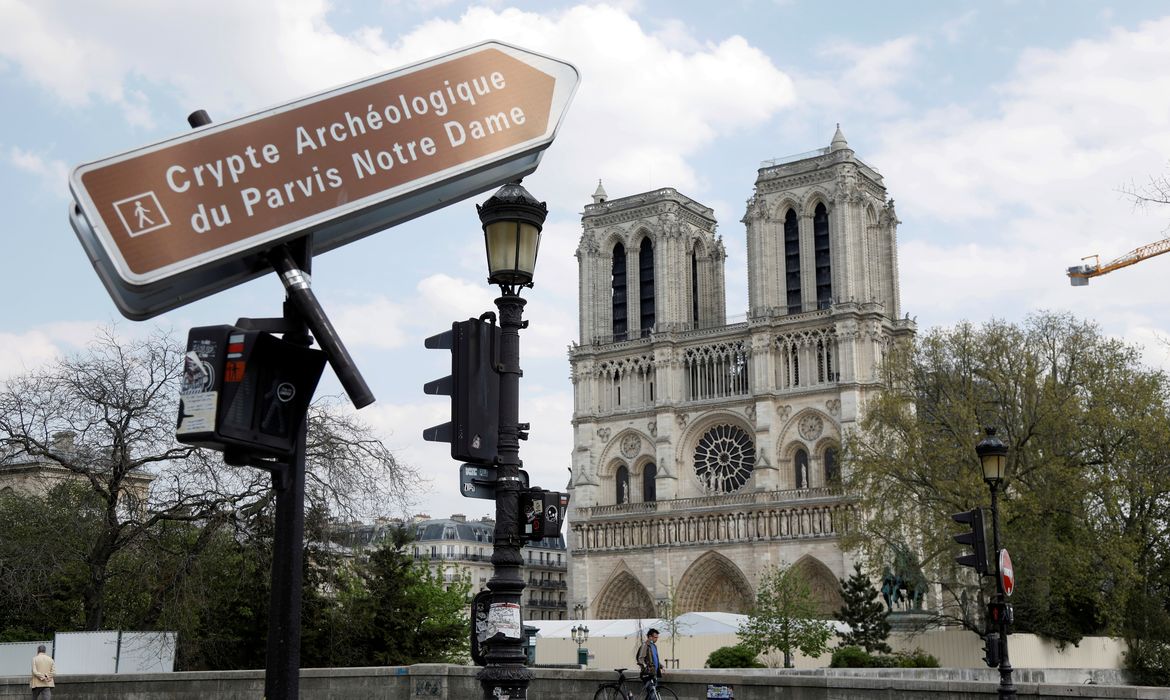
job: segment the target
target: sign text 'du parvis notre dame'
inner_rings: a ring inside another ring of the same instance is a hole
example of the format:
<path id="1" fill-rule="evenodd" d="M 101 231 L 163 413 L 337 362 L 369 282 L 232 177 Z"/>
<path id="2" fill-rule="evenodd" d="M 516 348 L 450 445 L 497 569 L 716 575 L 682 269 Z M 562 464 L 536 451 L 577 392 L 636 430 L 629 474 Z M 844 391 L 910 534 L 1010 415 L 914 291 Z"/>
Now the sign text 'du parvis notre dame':
<path id="1" fill-rule="evenodd" d="M 326 250 L 532 171 L 552 139 L 578 81 L 573 66 L 494 41 L 280 107 L 77 168 L 70 179 L 76 203 L 74 226 L 123 314 L 142 319 L 206 295 L 239 282 L 267 271 L 255 267 L 227 264 L 285 239 L 315 231 L 315 249 Z"/>

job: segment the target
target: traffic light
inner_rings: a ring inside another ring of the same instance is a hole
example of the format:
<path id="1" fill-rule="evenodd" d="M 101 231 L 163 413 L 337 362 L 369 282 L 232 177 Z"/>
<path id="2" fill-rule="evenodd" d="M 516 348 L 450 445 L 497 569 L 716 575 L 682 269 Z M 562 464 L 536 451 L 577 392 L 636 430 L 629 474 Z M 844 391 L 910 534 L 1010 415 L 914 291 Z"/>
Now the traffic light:
<path id="1" fill-rule="evenodd" d="M 992 602 L 987 604 L 987 619 L 989 623 L 998 624 L 1002 622 L 1007 625 L 1012 625 L 1014 622 L 1014 611 L 1012 605 L 1005 602 Z"/>
<path id="2" fill-rule="evenodd" d="M 523 528 L 522 538 L 529 542 L 534 542 L 549 537 L 556 537 L 560 535 L 569 500 L 568 494 L 548 491 L 538 488 L 532 488 L 521 492 L 521 512 Z"/>
<path id="3" fill-rule="evenodd" d="M 279 458 L 290 456 L 326 361 L 325 352 L 282 340 L 266 332 L 222 325 L 192 328 L 189 333 L 180 389 L 179 417 L 176 428 L 176 439 L 181 442 L 223 451 L 230 449 L 253 455 Z"/>
<path id="4" fill-rule="evenodd" d="M 449 349 L 451 353 L 451 375 L 424 384 L 424 393 L 451 395 L 451 421 L 425 430 L 423 436 L 426 441 L 451 442 L 451 455 L 454 460 L 488 466 L 496 460 L 499 425 L 499 375 L 495 362 L 500 342 L 500 328 L 494 324 L 477 318 L 453 323 L 451 329 L 426 339 L 425 346 L 430 349 Z"/>
<path id="5" fill-rule="evenodd" d="M 1000 666 L 1001 654 L 1001 638 L 999 634 L 994 632 L 988 632 L 984 638 L 984 660 L 987 666 L 994 668 Z"/>
<path id="6" fill-rule="evenodd" d="M 953 514 L 952 519 L 957 522 L 969 525 L 970 531 L 954 536 L 955 541 L 964 545 L 970 545 L 973 553 L 958 557 L 954 560 L 960 565 L 972 567 L 981 575 L 987 575 L 989 571 L 983 509 L 976 508 L 970 511 Z"/>

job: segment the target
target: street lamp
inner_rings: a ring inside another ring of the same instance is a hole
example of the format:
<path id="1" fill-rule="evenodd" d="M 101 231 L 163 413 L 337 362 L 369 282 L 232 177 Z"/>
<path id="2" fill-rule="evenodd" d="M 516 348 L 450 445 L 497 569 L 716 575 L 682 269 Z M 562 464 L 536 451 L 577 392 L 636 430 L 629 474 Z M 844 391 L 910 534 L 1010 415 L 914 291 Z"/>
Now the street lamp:
<path id="1" fill-rule="evenodd" d="M 483 225 L 489 272 L 489 283 L 500 285 L 504 294 L 515 293 L 515 287 L 531 287 L 543 223 L 547 215 L 547 205 L 534 199 L 517 180 L 503 186 L 486 202 L 476 207 Z"/>
<path id="2" fill-rule="evenodd" d="M 990 488 L 993 531 L 993 546 L 992 557 L 994 564 L 994 576 L 996 583 L 996 604 L 994 608 L 998 613 L 995 622 L 998 628 L 1000 648 L 999 660 L 1000 682 L 998 689 L 998 698 L 1015 698 L 1016 692 L 1012 678 L 1012 669 L 1009 659 L 1007 638 L 1009 617 L 1003 576 L 999 566 L 1000 552 L 1000 543 L 997 492 L 1006 475 L 1008 447 L 996 437 L 996 428 L 987 427 L 983 438 L 976 446 L 975 450 L 980 460 L 984 480 Z"/>
<path id="3" fill-rule="evenodd" d="M 588 627 L 583 624 L 572 627 L 571 632 L 571 637 L 577 645 L 577 664 L 583 666 L 588 666 L 588 650 L 582 647 L 588 641 L 589 631 Z"/>
<path id="4" fill-rule="evenodd" d="M 500 285 L 501 296 L 495 300 L 500 315 L 499 384 L 499 434 L 497 450 L 496 517 L 492 558 L 493 574 L 487 585 L 491 595 L 490 613 L 499 633 L 484 642 L 485 665 L 478 675 L 486 700 L 508 697 L 512 700 L 525 700 L 532 674 L 525 666 L 520 605 L 525 582 L 522 576 L 520 501 L 522 483 L 520 475 L 519 440 L 527 437 L 528 424 L 519 424 L 519 330 L 527 325 L 521 316 L 526 302 L 517 292 L 524 287 L 531 287 L 541 231 L 547 212 L 546 204 L 536 201 L 517 181 L 505 185 L 477 209 L 484 233 L 489 272 L 488 283 Z"/>

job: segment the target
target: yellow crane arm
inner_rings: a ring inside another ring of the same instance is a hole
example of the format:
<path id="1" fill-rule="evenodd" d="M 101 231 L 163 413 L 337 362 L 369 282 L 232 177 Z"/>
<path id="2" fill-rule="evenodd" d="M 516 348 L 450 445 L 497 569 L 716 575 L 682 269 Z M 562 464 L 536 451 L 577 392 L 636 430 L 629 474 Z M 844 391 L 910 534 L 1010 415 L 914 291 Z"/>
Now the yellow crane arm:
<path id="1" fill-rule="evenodd" d="M 1096 277 L 1170 251 L 1170 237 L 1162 240 L 1136 248 L 1132 251 L 1116 259 L 1103 265 L 1098 264 L 1073 266 L 1068 268 L 1067 273 L 1073 286 L 1086 286 L 1090 278 Z M 1098 256 L 1090 256 L 1081 260 L 1098 259 Z"/>

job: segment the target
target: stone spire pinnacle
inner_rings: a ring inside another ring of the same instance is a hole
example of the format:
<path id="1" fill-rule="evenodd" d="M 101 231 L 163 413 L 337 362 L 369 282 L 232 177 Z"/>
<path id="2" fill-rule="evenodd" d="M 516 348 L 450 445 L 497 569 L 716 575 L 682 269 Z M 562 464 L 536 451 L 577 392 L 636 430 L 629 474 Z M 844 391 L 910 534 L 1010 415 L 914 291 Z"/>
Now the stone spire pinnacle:
<path id="1" fill-rule="evenodd" d="M 837 123 L 836 130 L 831 142 L 830 151 L 834 152 L 840 150 L 848 149 L 849 147 L 841 129 L 839 123 Z"/>
<path id="2" fill-rule="evenodd" d="M 596 189 L 592 196 L 594 204 L 605 202 L 608 196 L 604 188 L 603 188 L 601 179 L 599 179 L 597 188 Z"/>

